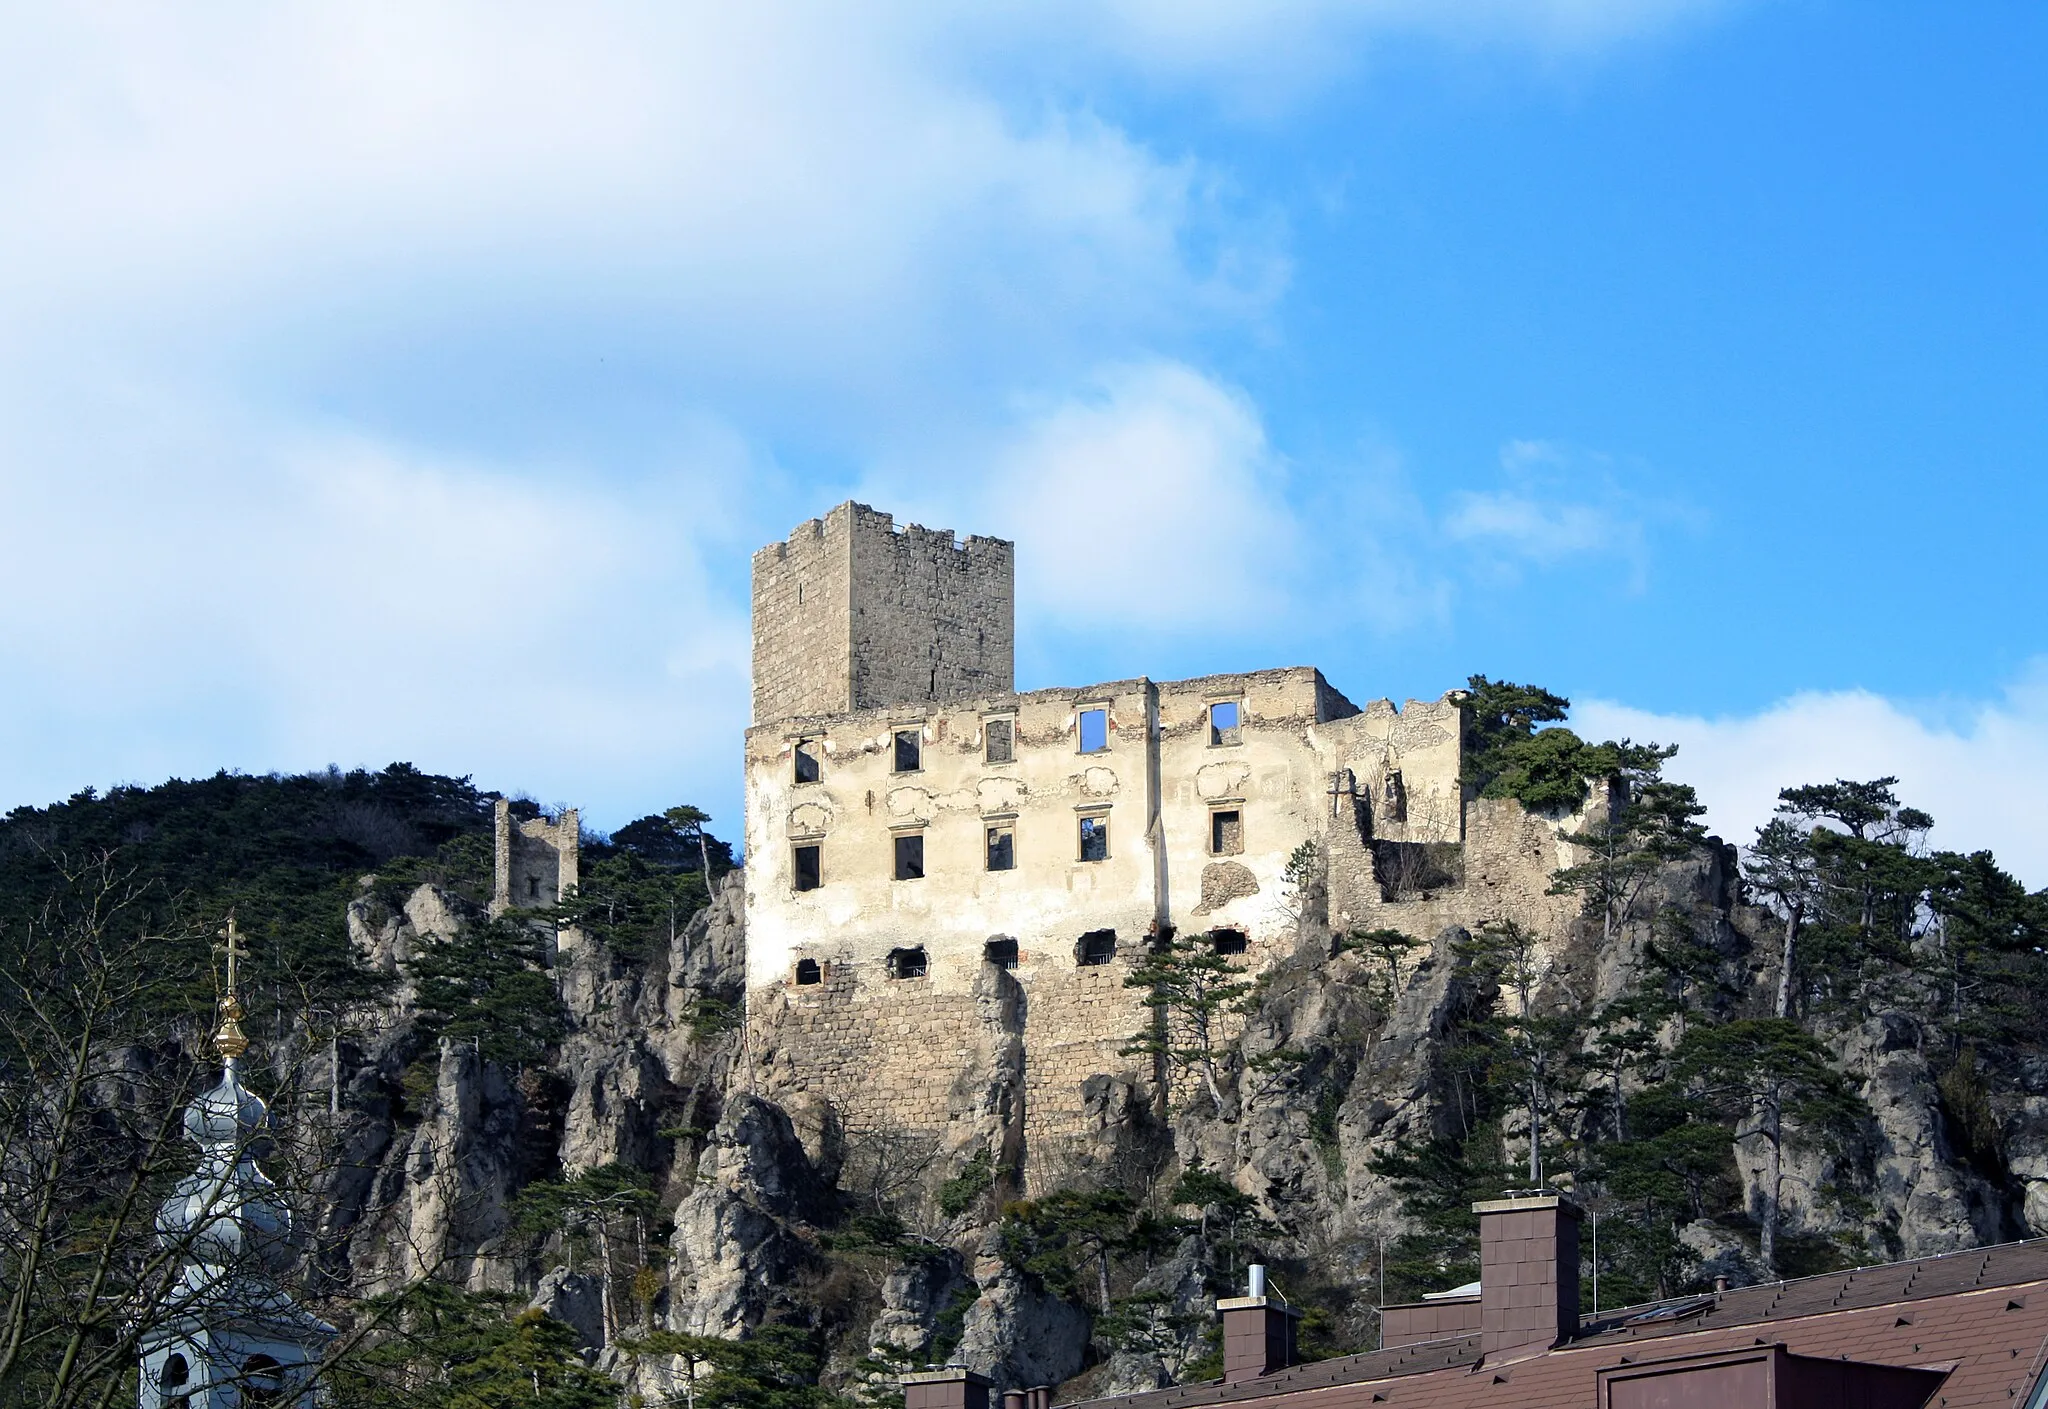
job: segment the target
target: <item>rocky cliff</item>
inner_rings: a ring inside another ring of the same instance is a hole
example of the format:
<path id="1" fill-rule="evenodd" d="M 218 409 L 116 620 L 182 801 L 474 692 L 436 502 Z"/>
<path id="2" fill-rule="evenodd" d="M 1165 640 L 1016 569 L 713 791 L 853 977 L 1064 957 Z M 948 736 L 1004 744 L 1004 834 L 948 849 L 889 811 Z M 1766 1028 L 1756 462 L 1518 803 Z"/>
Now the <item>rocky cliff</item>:
<path id="1" fill-rule="evenodd" d="M 1459 1272 L 1458 1212 L 1470 1195 L 1523 1177 L 1531 1110 L 1547 1123 L 1545 1181 L 1574 1185 L 1606 1222 L 1610 1289 L 1668 1295 L 1717 1277 L 1759 1279 L 1769 1149 L 1736 1111 L 1718 1145 L 1660 1107 L 1687 1034 L 1768 1012 L 1775 976 L 1775 917 L 1739 905 L 1731 853 L 1716 844 L 1666 866 L 1620 924 L 1588 920 L 1517 955 L 1455 926 L 1410 947 L 1333 934 L 1320 915 L 1304 915 L 1297 951 L 1261 978 L 1224 1063 L 1228 1100 L 1174 1102 L 1104 1077 L 1087 1090 L 1094 1136 L 1052 1194 L 1024 1203 L 1012 1103 L 1020 1054 L 1003 1015 L 1015 982 L 992 966 L 979 995 L 989 1030 L 958 1086 L 981 1115 L 972 1152 L 849 1140 L 832 1109 L 776 1105 L 729 1014 L 743 987 L 742 879 L 735 872 L 663 951 L 628 960 L 573 932 L 558 937 L 551 972 L 564 1027 L 545 1059 L 522 1067 L 486 1059 L 479 1042 L 422 1041 L 404 982 L 337 1047 L 342 1163 L 325 1192 L 319 1251 L 326 1274 L 368 1294 L 426 1275 L 520 1295 L 572 1327 L 595 1362 L 655 1398 L 691 1371 L 688 1357 L 648 1349 L 649 1331 L 730 1338 L 771 1322 L 813 1331 L 830 1381 L 881 1398 L 901 1368 L 949 1358 L 1011 1385 L 1070 1382 L 1094 1391 L 1153 1386 L 1205 1371 L 1209 1304 L 1252 1256 L 1271 1264 L 1284 1291 L 1312 1308 L 1310 1339 L 1327 1353 L 1372 1345 L 1375 1303 Z M 2048 1105 L 2036 1067 L 1996 1060 L 1959 1070 L 1943 1027 L 1907 995 L 1889 1006 L 1813 1020 L 1847 1086 L 1835 1126 L 1788 1110 L 1781 1124 L 1777 1270 L 1922 1255 L 2048 1231 Z M 350 935 L 365 962 L 402 977 L 422 944 L 485 921 L 457 898 L 424 885 L 391 912 L 366 897 L 350 909 Z M 1630 1027 L 1613 1016 L 1651 991 L 1679 995 Z M 566 1194 L 537 1214 L 533 1190 L 584 1190 L 588 1208 Z M 1542 1092 L 1501 1076 L 1541 1067 Z M 609 1204 L 594 1190 L 641 1190 Z"/>

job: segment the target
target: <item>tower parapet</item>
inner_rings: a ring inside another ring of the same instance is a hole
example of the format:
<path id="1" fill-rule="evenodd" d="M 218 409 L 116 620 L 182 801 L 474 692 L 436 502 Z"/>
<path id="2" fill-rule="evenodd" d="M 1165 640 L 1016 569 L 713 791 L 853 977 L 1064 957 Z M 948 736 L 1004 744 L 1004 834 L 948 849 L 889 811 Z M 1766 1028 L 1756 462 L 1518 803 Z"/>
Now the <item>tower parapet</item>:
<path id="1" fill-rule="evenodd" d="M 849 500 L 756 553 L 753 562 L 753 715 L 755 723 L 1008 693 L 1014 685 L 1014 545 L 1001 539 L 970 535 L 962 544 L 950 530 L 896 525 L 891 515 Z"/>

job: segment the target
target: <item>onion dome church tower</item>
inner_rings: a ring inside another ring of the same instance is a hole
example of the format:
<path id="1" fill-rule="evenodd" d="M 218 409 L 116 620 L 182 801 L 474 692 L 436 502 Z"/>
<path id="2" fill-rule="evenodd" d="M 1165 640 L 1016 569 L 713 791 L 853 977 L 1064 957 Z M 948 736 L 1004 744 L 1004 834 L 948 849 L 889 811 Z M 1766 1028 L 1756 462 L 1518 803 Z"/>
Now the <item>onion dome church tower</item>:
<path id="1" fill-rule="evenodd" d="M 183 1118 L 184 1132 L 202 1151 L 196 1169 L 178 1184 L 156 1219 L 159 1241 L 182 1262 L 179 1278 L 163 1300 L 161 1317 L 141 1337 L 140 1409 L 234 1409 L 261 1404 L 307 1409 L 325 1400 L 311 1381 L 321 1355 L 337 1330 L 299 1307 L 274 1279 L 294 1262 L 289 1211 L 254 1160 L 268 1149 L 269 1114 L 263 1101 L 240 1084 L 236 1063 L 247 1049 L 235 987 L 237 938 L 231 917 L 227 932 L 227 984 L 213 1045 L 224 1063 L 220 1082 L 190 1105 Z"/>

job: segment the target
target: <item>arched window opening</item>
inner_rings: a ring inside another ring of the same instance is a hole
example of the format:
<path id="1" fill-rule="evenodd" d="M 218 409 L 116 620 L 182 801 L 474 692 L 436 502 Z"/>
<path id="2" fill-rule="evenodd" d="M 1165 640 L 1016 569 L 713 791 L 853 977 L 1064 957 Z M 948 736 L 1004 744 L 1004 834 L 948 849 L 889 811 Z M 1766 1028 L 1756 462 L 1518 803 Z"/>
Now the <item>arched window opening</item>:
<path id="1" fill-rule="evenodd" d="M 281 1404 L 285 1402 L 285 1388 L 281 1365 L 272 1357 L 258 1353 L 245 1361 L 242 1370 L 242 1402 L 247 1405 Z"/>

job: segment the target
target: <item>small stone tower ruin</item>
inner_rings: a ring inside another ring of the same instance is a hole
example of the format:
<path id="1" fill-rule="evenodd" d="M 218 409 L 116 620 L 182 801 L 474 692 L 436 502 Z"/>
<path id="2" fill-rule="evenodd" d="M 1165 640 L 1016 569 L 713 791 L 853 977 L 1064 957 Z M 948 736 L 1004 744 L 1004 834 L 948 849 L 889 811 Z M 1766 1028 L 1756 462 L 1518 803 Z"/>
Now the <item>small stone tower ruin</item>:
<path id="1" fill-rule="evenodd" d="M 545 818 L 522 819 L 512 816 L 510 801 L 501 798 L 496 802 L 494 822 L 495 847 L 494 890 L 490 913 L 494 918 L 512 909 L 549 907 L 561 902 L 578 883 L 580 820 L 577 809 L 565 809 L 556 820 Z"/>
<path id="2" fill-rule="evenodd" d="M 787 541 L 766 546 L 753 556 L 753 722 L 843 714 L 853 710 L 1007 694 L 1014 683 L 1013 544 L 1003 540 L 972 535 L 961 545 L 951 531 L 896 526 L 891 515 L 851 501 L 799 526 Z"/>

